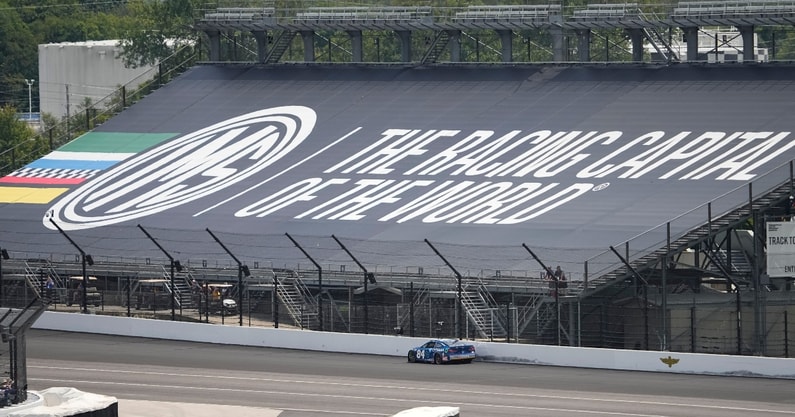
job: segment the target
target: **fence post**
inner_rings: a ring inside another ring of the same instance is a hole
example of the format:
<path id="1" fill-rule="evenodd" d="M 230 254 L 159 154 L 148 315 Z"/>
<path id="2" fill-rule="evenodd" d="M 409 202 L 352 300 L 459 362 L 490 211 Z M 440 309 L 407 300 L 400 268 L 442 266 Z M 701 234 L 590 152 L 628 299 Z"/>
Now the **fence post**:
<path id="1" fill-rule="evenodd" d="M 209 320 L 210 298 L 210 289 L 209 284 L 206 280 L 204 283 L 204 288 L 203 295 L 204 303 L 205 309 L 204 307 L 205 322 L 209 324 Z"/>
<path id="2" fill-rule="evenodd" d="M 131 290 L 130 277 L 128 274 L 126 277 L 126 282 L 127 314 L 127 318 L 131 317 Z"/>
<path id="3" fill-rule="evenodd" d="M 510 343 L 511 341 L 511 323 L 512 325 L 510 318 L 511 318 L 510 311 L 510 303 L 506 303 L 506 316 L 508 319 L 506 325 L 507 323 L 506 339 L 506 343 Z"/>
<path id="4" fill-rule="evenodd" d="M 414 285 L 413 280 L 410 284 L 410 293 L 409 316 L 409 320 L 410 332 L 409 330 L 410 337 L 415 337 L 415 331 L 414 302 L 413 303 L 414 297 Z"/>
<path id="5" fill-rule="evenodd" d="M 784 350 L 785 358 L 789 358 L 788 341 L 788 312 L 786 309 L 784 312 Z"/>
<path id="6" fill-rule="evenodd" d="M 691 341 L 691 353 L 696 353 L 696 311 L 695 307 L 691 307 L 690 325 Z"/>
<path id="7" fill-rule="evenodd" d="M 273 309 L 273 316 L 274 328 L 279 328 L 279 318 L 278 285 L 278 278 L 274 273 L 273 282 L 273 286 L 274 286 L 272 299 Z"/>

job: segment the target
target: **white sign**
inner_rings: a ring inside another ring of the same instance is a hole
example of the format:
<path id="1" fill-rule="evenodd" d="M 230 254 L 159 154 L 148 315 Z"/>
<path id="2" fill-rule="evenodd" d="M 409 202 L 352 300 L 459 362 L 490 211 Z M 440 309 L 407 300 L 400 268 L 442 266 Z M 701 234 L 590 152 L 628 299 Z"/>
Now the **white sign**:
<path id="1" fill-rule="evenodd" d="M 771 277 L 791 277 L 795 276 L 795 222 L 767 222 L 767 274 Z"/>

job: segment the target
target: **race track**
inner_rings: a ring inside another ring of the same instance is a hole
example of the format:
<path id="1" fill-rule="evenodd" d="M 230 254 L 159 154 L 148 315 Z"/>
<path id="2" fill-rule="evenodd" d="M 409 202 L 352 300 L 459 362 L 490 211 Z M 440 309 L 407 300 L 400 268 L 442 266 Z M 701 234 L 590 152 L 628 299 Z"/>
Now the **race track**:
<path id="1" fill-rule="evenodd" d="M 388 416 L 405 409 L 422 406 L 460 406 L 462 417 L 485 416 L 577 416 L 702 417 L 795 416 L 795 381 L 757 378 L 697 376 L 550 367 L 477 362 L 467 365 L 438 366 L 408 363 L 402 358 L 271 349 L 34 330 L 28 333 L 27 344 L 29 390 L 39 390 L 56 386 L 67 386 L 123 399 L 234 405 L 282 409 L 282 417 L 337 416 Z"/>

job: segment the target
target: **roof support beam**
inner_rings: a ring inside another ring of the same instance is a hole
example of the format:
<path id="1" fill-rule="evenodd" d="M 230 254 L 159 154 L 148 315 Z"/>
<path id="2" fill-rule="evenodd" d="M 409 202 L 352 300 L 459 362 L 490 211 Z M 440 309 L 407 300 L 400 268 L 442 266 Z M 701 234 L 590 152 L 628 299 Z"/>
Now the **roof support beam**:
<path id="1" fill-rule="evenodd" d="M 257 30 L 251 32 L 256 41 L 257 45 L 257 63 L 264 63 L 267 57 L 267 31 L 263 30 Z"/>
<path id="2" fill-rule="evenodd" d="M 754 25 L 749 25 L 747 26 L 741 26 L 737 28 L 740 30 L 743 42 L 743 62 L 752 62 L 756 60 L 754 37 Z"/>
<path id="3" fill-rule="evenodd" d="M 300 34 L 302 38 L 304 49 L 304 62 L 315 62 L 314 41 L 314 31 L 308 30 L 301 30 Z"/>
<path id="4" fill-rule="evenodd" d="M 411 43 L 412 31 L 396 31 L 397 34 L 400 40 L 401 44 L 401 58 L 402 62 L 411 62 L 412 50 Z"/>
<path id="5" fill-rule="evenodd" d="M 509 63 L 513 61 L 512 52 L 512 38 L 513 32 L 510 30 L 496 30 L 501 42 L 501 52 L 502 62 Z"/>
<path id="6" fill-rule="evenodd" d="M 590 51 L 591 33 L 590 29 L 580 29 L 576 31 L 578 42 L 578 60 L 581 62 L 590 62 Z"/>
<path id="7" fill-rule="evenodd" d="M 698 37 L 699 27 L 686 27 L 684 29 L 687 46 L 687 60 L 693 62 L 698 61 Z"/>
<path id="8" fill-rule="evenodd" d="M 346 32 L 350 37 L 351 41 L 352 53 L 352 62 L 358 63 L 363 62 L 362 30 L 350 30 Z"/>
<path id="9" fill-rule="evenodd" d="M 209 61 L 214 62 L 220 61 L 220 31 L 216 30 L 207 30 L 205 32 L 208 38 L 209 52 Z"/>

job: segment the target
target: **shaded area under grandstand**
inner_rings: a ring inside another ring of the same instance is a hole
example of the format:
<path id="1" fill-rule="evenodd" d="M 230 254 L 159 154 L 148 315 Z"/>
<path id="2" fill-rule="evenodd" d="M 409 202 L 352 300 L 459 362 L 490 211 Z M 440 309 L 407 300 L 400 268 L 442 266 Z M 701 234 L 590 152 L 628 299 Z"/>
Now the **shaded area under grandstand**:
<path id="1" fill-rule="evenodd" d="M 295 235 L 316 258 L 332 264 L 350 260 L 329 236 L 341 237 L 368 263 L 397 267 L 442 265 L 422 240 L 441 244 L 462 269 L 538 269 L 520 245 L 524 242 L 550 263 L 578 272 L 584 260 L 671 220 L 673 238 L 707 221 L 707 208 L 690 211 L 712 200 L 713 217 L 749 202 L 748 181 L 757 195 L 787 180 L 795 139 L 789 134 L 795 109 L 795 72 L 791 66 L 739 66 L 601 67 L 443 66 L 430 68 L 284 65 L 280 66 L 198 66 L 75 142 L 106 137 L 126 140 L 123 151 L 139 150 L 129 142 L 139 140 L 149 149 L 89 175 L 82 184 L 61 183 L 62 192 L 31 204 L 17 202 L 14 181 L 5 181 L 0 219 L 3 246 L 15 252 L 47 258 L 52 254 L 74 254 L 73 248 L 41 219 L 50 215 L 96 259 L 161 258 L 162 254 L 135 226 L 140 223 L 180 260 L 230 260 L 205 229 L 213 230 L 243 262 L 281 266 L 308 262 L 283 234 Z M 633 251 L 654 250 L 666 239 L 665 227 L 636 241 Z M 35 191 L 50 188 L 32 181 L 24 186 Z"/>

